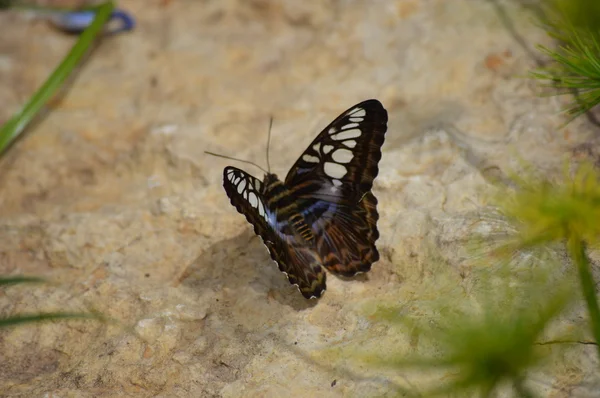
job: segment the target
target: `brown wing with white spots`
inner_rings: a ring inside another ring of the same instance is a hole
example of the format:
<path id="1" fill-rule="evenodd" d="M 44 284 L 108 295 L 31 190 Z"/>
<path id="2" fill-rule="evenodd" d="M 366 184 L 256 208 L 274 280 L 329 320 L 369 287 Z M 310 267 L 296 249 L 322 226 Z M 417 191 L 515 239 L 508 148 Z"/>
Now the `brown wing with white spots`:
<path id="1" fill-rule="evenodd" d="M 276 220 L 272 212 L 266 207 L 264 198 L 262 194 L 262 182 L 254 177 L 239 169 L 232 167 L 225 167 L 223 185 L 232 205 L 241 213 L 254 228 L 254 232 L 261 237 L 273 260 L 277 263 L 280 270 L 286 274 L 291 284 L 296 285 L 305 298 L 319 298 L 326 288 L 326 275 L 321 265 L 321 259 L 316 252 L 295 241 L 293 236 L 288 236 L 279 232 Z"/>
<path id="2" fill-rule="evenodd" d="M 378 173 L 378 163 L 381 158 L 381 148 L 387 128 L 387 112 L 378 100 L 367 100 L 352 107 L 343 113 L 321 132 L 291 169 L 286 178 L 286 183 L 297 199 L 299 209 L 316 237 L 317 250 L 323 261 L 323 265 L 330 271 L 346 276 L 368 271 L 373 263 L 380 259 L 375 243 L 379 236 L 376 224 L 378 219 L 377 200 L 371 192 L 373 182 Z"/>
<path id="3" fill-rule="evenodd" d="M 378 163 L 381 158 L 381 148 L 387 128 L 387 112 L 379 101 L 372 99 L 360 103 L 347 110 L 339 116 L 321 132 L 292 167 L 286 177 L 285 182 L 295 196 L 301 198 L 316 198 L 337 203 L 357 203 L 372 187 L 373 181 L 378 173 Z"/>

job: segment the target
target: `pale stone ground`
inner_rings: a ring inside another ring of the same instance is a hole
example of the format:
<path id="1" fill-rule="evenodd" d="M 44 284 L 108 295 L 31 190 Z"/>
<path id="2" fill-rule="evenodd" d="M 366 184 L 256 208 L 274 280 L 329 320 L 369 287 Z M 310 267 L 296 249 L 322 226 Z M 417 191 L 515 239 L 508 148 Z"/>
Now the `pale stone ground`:
<path id="1" fill-rule="evenodd" d="M 462 246 L 469 232 L 470 217 L 485 201 L 488 174 L 502 175 L 517 165 L 519 155 L 541 170 L 558 170 L 582 143 L 594 141 L 598 133 L 583 119 L 560 131 L 557 99 L 536 97 L 534 83 L 519 77 L 536 64 L 502 22 L 492 2 L 482 0 L 316 1 L 234 0 L 190 1 L 129 0 L 120 4 L 134 13 L 140 26 L 132 33 L 106 40 L 85 65 L 69 93 L 0 161 L 1 274 L 37 274 L 55 281 L 55 285 L 5 289 L 0 297 L 1 314 L 36 311 L 96 309 L 134 328 L 140 337 L 122 328 L 89 322 L 56 323 L 1 332 L 0 389 L 2 395 L 80 397 L 144 396 L 259 397 L 373 396 L 389 393 L 395 385 L 425 387 L 418 379 L 370 368 L 354 359 L 351 352 L 356 345 L 385 351 L 410 348 L 410 338 L 393 332 L 368 316 L 374 303 L 414 305 L 439 297 L 445 288 L 459 288 L 469 276 Z M 378 98 L 389 111 L 389 127 L 375 190 L 379 203 L 382 258 L 367 276 L 348 281 L 329 276 L 327 294 L 319 301 L 306 302 L 277 269 L 243 217 L 230 204 L 221 186 L 222 168 L 232 162 L 203 155 L 205 149 L 265 163 L 264 151 L 269 115 L 275 116 L 271 149 L 272 168 L 282 177 L 319 130 L 346 108 L 366 98 Z M 15 112 L 63 56 L 74 40 L 22 15 L 0 13 L 0 121 Z M 545 396 L 595 396 L 585 385 L 593 381 L 594 349 L 578 348 L 536 387 Z M 500 2 L 528 44 L 549 43 L 523 10 L 506 2 Z M 425 239 L 436 243 L 445 265 L 430 265 L 423 250 Z M 341 348 L 337 355 L 324 354 L 326 348 Z"/>

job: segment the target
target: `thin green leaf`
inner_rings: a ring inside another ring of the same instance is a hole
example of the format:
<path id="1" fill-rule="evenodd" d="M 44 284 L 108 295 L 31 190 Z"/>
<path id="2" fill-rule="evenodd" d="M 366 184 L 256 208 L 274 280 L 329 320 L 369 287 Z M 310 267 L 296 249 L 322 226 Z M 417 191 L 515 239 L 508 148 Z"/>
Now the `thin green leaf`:
<path id="1" fill-rule="evenodd" d="M 73 71 L 90 48 L 98 35 L 102 33 L 102 29 L 109 18 L 115 6 L 111 0 L 97 7 L 97 12 L 94 20 L 90 26 L 83 32 L 71 50 L 68 54 L 45 82 L 30 99 L 20 112 L 15 115 L 4 124 L 0 129 L 0 154 L 4 152 L 9 145 L 15 140 L 58 90 Z"/>
<path id="2" fill-rule="evenodd" d="M 0 277 L 0 286 L 7 285 L 11 285 L 25 283 L 42 283 L 46 282 L 46 280 L 42 278 L 38 277 L 18 276 L 13 276 L 15 277 Z"/>
<path id="3" fill-rule="evenodd" d="M 0 328 L 14 326 L 29 323 L 35 323 L 59 320 L 92 320 L 105 321 L 105 318 L 98 314 L 92 313 L 78 313 L 56 312 L 54 313 L 45 313 L 26 315 L 17 315 L 5 318 L 0 318 Z"/>

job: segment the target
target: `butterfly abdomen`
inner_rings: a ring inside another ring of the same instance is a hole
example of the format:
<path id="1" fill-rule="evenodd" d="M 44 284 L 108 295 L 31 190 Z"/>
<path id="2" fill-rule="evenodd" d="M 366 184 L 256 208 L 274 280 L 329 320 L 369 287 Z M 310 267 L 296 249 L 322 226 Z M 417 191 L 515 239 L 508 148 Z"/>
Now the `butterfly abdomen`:
<path id="1" fill-rule="evenodd" d="M 294 230 L 307 242 L 313 242 L 314 238 L 312 231 L 301 214 L 295 212 L 289 219 L 291 223 Z"/>

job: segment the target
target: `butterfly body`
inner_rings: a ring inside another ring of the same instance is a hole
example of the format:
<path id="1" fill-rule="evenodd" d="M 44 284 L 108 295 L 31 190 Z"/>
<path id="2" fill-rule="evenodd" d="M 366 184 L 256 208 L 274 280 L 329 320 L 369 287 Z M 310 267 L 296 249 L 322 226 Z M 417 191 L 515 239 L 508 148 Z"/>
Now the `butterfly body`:
<path id="1" fill-rule="evenodd" d="M 387 113 L 378 100 L 368 100 L 354 106 L 342 114 L 320 133 L 290 170 L 284 181 L 279 179 L 275 174 L 267 173 L 262 181 L 237 168 L 229 166 L 224 169 L 224 188 L 232 204 L 253 225 L 255 233 L 260 236 L 280 270 L 286 274 L 291 283 L 297 286 L 305 298 L 319 298 L 325 289 L 326 277 L 323 267 L 339 275 L 350 276 L 369 271 L 372 264 L 380 258 L 374 242 L 380 237 L 376 225 L 378 219 L 377 200 L 371 191 L 373 181 L 378 172 L 377 164 L 381 157 L 381 148 L 387 128 Z"/>
<path id="2" fill-rule="evenodd" d="M 293 236 L 297 239 L 304 242 L 308 245 L 314 244 L 314 235 L 299 210 L 298 205 L 296 200 L 284 183 L 274 174 L 265 174 L 263 181 L 263 189 L 262 194 L 264 199 L 265 211 L 269 216 L 269 224 L 276 226 L 275 231 L 281 236 Z"/>

